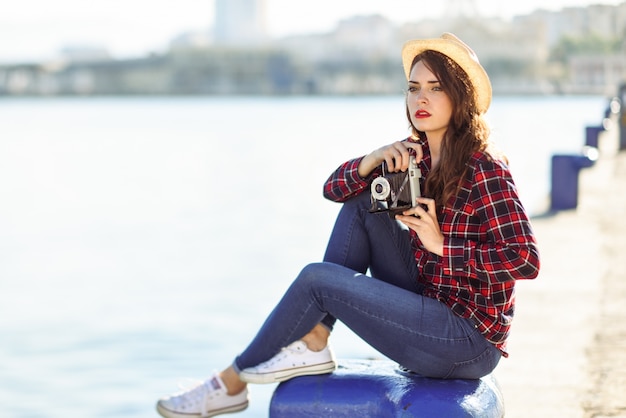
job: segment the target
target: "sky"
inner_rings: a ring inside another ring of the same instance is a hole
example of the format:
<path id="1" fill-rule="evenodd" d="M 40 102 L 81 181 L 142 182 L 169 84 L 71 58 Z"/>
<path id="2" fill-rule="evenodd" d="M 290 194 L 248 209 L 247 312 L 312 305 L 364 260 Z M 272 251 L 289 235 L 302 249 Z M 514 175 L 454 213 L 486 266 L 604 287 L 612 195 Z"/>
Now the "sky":
<path id="1" fill-rule="evenodd" d="M 214 0 L 14 0 L 4 2 L 0 14 L 0 63 L 36 61 L 54 58 L 61 49 L 70 46 L 100 46 L 105 48 L 115 57 L 143 56 L 151 52 L 161 52 L 167 48 L 172 38 L 185 32 L 209 30 L 213 23 Z M 403 0 L 320 0 L 304 2 L 297 0 L 266 0 L 268 29 L 271 36 L 278 37 L 293 34 L 326 32 L 332 30 L 338 21 L 357 15 L 380 14 L 397 23 L 418 20 L 422 17 L 436 18 L 442 16 L 447 5 L 474 4 L 479 13 L 485 16 L 499 16 L 506 19 L 515 15 L 526 14 L 540 8 L 551 10 L 595 4 L 620 4 L 625 0 L 534 0 L 514 1 L 492 0 L 457 0 L 435 1 Z"/>

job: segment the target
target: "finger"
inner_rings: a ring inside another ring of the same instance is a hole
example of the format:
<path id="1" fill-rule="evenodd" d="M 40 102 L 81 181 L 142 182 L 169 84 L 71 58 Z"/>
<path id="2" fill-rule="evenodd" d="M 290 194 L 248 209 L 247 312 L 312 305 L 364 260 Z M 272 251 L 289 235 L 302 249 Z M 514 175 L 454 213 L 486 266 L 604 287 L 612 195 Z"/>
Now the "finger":
<path id="1" fill-rule="evenodd" d="M 420 162 L 423 158 L 423 150 L 421 145 L 413 142 L 406 141 L 404 143 L 407 148 L 414 150 L 415 154 L 416 162 Z"/>
<path id="2" fill-rule="evenodd" d="M 422 207 L 418 205 L 413 208 L 412 207 L 414 216 L 418 218 L 418 219 L 422 219 L 424 217 L 428 216 L 428 212 Z"/>
<path id="3" fill-rule="evenodd" d="M 408 151 L 403 146 L 398 143 L 393 143 L 389 148 L 385 154 L 386 158 L 387 165 L 390 172 L 397 172 L 406 170 L 408 167 L 408 163 L 406 167 L 407 168 L 403 167 L 405 158 L 403 154 L 407 154 L 405 155 L 408 156 Z"/>
<path id="4" fill-rule="evenodd" d="M 393 144 L 396 151 L 396 171 L 406 171 L 409 166 L 410 157 L 409 148 L 405 147 L 405 142 L 397 142 Z"/>
<path id="5" fill-rule="evenodd" d="M 416 199 L 418 203 L 425 205 L 426 205 L 429 210 L 432 208 L 433 209 L 435 209 L 435 201 L 434 199 L 421 196 Z"/>
<path id="6" fill-rule="evenodd" d="M 426 215 L 426 211 L 422 208 L 418 206 L 416 206 L 402 212 L 402 215 L 407 217 L 410 218 L 416 219 L 420 219 L 423 217 L 422 216 Z"/>
<path id="7" fill-rule="evenodd" d="M 418 229 L 420 224 L 419 225 L 420 218 L 416 217 L 417 216 L 401 215 L 396 215 L 396 220 L 397 220 L 413 230 L 417 230 Z"/>
<path id="8" fill-rule="evenodd" d="M 434 218 L 436 217 L 436 204 L 434 199 L 422 197 L 418 197 L 416 200 L 418 204 L 425 205 L 427 210 L 421 209 L 425 212 L 421 215 L 425 215 L 427 214 Z"/>
<path id="9" fill-rule="evenodd" d="M 387 168 L 389 172 L 394 172 L 398 171 L 397 166 L 397 161 L 396 163 L 397 155 L 394 149 L 388 151 L 385 155 L 385 161 L 387 165 Z"/>

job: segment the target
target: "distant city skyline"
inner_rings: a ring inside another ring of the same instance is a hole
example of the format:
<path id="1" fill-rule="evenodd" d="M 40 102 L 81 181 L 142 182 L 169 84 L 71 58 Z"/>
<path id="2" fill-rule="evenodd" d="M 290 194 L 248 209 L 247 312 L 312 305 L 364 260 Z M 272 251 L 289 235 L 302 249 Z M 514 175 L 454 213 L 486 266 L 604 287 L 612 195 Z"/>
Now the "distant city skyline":
<path id="1" fill-rule="evenodd" d="M 81 46 L 105 47 L 114 57 L 140 56 L 152 52 L 160 52 L 166 49 L 173 38 L 183 33 L 191 31 L 209 31 L 213 25 L 215 0 L 178 0 L 174 2 L 167 0 L 95 0 L 88 2 L 81 0 L 57 0 L 53 2 L 42 2 L 38 0 L 21 0 L 4 6 L 0 19 L 0 63 L 53 59 L 62 48 Z M 333 29 L 339 21 L 357 15 L 380 14 L 394 22 L 399 23 L 443 16 L 446 6 L 460 7 L 460 3 L 469 4 L 469 0 L 450 0 L 442 2 L 418 3 L 411 0 L 340 0 L 319 0 L 313 3 L 304 3 L 291 0 L 266 0 L 268 34 L 275 38 L 294 34 L 327 32 Z M 498 16 L 504 18 L 530 13 L 536 9 L 559 10 L 565 7 L 584 7 L 596 4 L 616 5 L 625 2 L 621 0 L 528 0 L 524 2 L 503 2 L 499 0 L 474 0 L 473 3 L 481 16 Z"/>

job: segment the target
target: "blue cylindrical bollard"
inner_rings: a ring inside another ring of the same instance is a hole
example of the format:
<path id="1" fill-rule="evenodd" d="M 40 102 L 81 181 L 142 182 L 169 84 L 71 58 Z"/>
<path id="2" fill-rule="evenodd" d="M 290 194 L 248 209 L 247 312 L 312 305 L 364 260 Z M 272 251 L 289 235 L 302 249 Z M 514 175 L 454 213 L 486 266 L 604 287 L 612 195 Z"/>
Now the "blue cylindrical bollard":
<path id="1" fill-rule="evenodd" d="M 619 132 L 619 150 L 621 151 L 626 150 L 626 83 L 619 86 L 619 90 L 618 97 L 620 101 L 619 114 L 619 120 L 618 124 Z"/>
<path id="2" fill-rule="evenodd" d="M 588 147 L 583 154 L 575 155 L 552 155 L 552 162 L 551 185 L 551 211 L 575 209 L 578 203 L 579 175 L 579 171 L 583 168 L 592 166 L 597 158 L 597 149 Z"/>
<path id="3" fill-rule="evenodd" d="M 344 360 L 333 374 L 298 377 L 282 383 L 275 389 L 270 406 L 270 418 L 323 418 L 383 417 L 396 418 L 440 417 L 457 418 L 466 417 L 499 418 L 504 417 L 504 402 L 495 378 L 490 375 L 480 379 L 471 380 L 455 379 L 431 379 L 400 370 L 396 364 L 390 361 Z"/>
<path id="4" fill-rule="evenodd" d="M 599 134 L 606 129 L 602 126 L 587 126 L 586 129 L 585 141 L 585 145 L 591 147 L 598 148 L 599 144 Z"/>

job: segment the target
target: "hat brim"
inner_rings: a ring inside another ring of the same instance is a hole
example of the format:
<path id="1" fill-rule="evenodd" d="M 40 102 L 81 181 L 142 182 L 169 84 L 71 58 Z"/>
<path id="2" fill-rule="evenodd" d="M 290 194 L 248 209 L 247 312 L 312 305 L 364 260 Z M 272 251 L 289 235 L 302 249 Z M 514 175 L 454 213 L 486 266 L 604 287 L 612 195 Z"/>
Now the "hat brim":
<path id="1" fill-rule="evenodd" d="M 480 113 L 485 113 L 488 109 L 490 105 L 492 96 L 492 87 L 488 76 L 486 72 L 479 62 L 475 54 L 470 48 L 454 35 L 448 33 L 444 33 L 441 38 L 413 40 L 407 41 L 402 48 L 402 58 L 404 70 L 407 80 L 409 80 L 413 59 L 418 55 L 424 51 L 429 50 L 437 51 L 447 56 L 456 62 L 467 74 L 475 90 L 477 108 Z"/>

